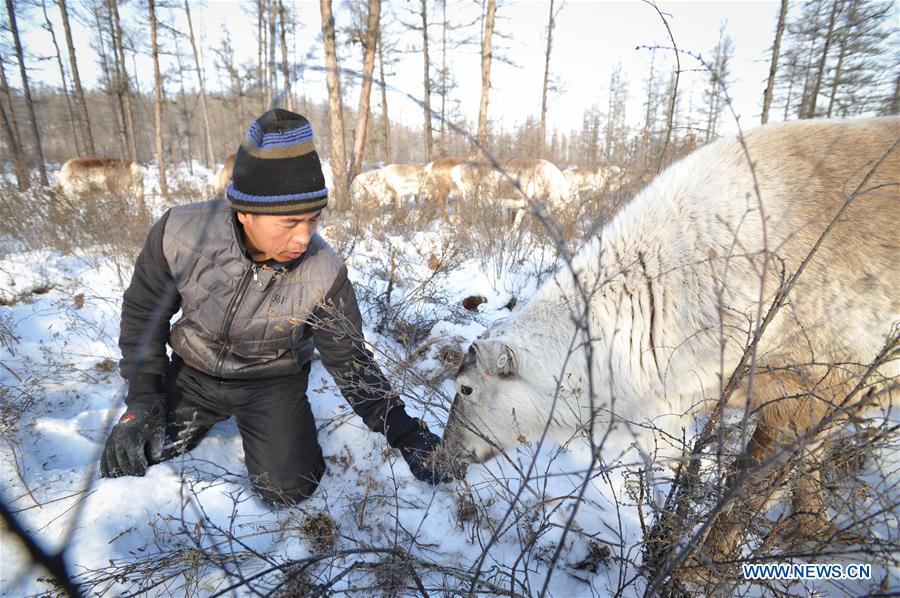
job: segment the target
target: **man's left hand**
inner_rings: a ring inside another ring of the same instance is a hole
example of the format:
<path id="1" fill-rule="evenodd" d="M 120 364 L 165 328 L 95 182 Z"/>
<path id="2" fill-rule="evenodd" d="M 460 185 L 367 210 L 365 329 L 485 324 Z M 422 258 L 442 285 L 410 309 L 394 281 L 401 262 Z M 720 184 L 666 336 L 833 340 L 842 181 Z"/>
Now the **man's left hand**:
<path id="1" fill-rule="evenodd" d="M 453 479 L 450 473 L 441 468 L 435 461 L 436 453 L 441 444 L 441 437 L 429 431 L 427 427 L 420 421 L 420 426 L 397 440 L 396 444 L 408 465 L 411 472 L 415 478 L 433 485 L 449 482 Z"/>

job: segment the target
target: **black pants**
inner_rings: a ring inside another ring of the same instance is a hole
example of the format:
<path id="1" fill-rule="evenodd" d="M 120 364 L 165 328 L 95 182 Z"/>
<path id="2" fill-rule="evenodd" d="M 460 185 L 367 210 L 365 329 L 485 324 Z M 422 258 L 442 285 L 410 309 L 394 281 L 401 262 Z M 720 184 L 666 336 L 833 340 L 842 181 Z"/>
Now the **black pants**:
<path id="1" fill-rule="evenodd" d="M 234 416 L 241 435 L 245 456 L 245 462 L 253 487 L 266 502 L 283 505 L 296 503 L 311 496 L 325 471 L 325 465 L 312 412 L 305 394 L 308 382 L 309 364 L 300 374 L 259 380 L 224 380 L 209 376 L 188 366 L 176 355 L 167 376 L 167 448 L 162 455 L 164 460 L 194 448 L 215 423 Z"/>

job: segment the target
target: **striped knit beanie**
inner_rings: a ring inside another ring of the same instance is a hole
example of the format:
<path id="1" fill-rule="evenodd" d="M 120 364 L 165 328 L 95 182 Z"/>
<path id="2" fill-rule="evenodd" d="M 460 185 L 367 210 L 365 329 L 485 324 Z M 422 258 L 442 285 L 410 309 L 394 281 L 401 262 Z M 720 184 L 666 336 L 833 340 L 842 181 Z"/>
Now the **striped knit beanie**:
<path id="1" fill-rule="evenodd" d="M 319 158 L 314 148 L 312 128 L 304 116 L 282 109 L 272 109 L 256 119 L 250 126 L 235 158 L 232 181 L 226 192 L 230 205 L 235 211 L 253 214 L 292 215 L 320 210 L 327 205 L 327 191 Z"/>

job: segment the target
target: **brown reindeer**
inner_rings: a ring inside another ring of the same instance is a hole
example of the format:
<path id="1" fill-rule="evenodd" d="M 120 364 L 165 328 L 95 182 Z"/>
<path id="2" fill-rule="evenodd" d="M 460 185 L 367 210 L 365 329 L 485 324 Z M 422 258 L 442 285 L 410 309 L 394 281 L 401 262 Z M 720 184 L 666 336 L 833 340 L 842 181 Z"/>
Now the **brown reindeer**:
<path id="1" fill-rule="evenodd" d="M 143 183 L 145 168 L 139 164 L 125 160 L 111 158 L 77 157 L 69 160 L 62 166 L 57 177 L 57 185 L 61 192 L 70 197 L 76 198 L 86 193 L 106 193 L 143 199 Z"/>

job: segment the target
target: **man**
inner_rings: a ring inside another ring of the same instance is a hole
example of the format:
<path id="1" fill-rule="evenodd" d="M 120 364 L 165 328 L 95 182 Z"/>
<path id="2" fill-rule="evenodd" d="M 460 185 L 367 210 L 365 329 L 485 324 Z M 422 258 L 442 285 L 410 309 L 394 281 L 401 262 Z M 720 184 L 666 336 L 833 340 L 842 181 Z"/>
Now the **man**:
<path id="1" fill-rule="evenodd" d="M 128 380 L 127 410 L 111 432 L 101 459 L 101 476 L 144 475 L 147 466 L 193 448 L 214 423 L 235 416 L 242 439 L 246 464 L 254 489 L 270 504 L 292 504 L 311 496 L 324 472 L 324 462 L 306 392 L 314 346 L 348 402 L 371 430 L 383 432 L 391 446 L 399 449 L 416 478 L 432 483 L 450 480 L 448 475 L 432 466 L 430 457 L 441 440 L 419 420 L 409 416 L 364 345 L 359 308 L 344 264 L 315 230 L 328 198 L 310 124 L 303 116 L 278 109 L 265 113 L 251 125 L 237 153 L 227 199 L 173 207 L 154 225 L 136 262 L 133 278 L 124 296 L 120 339 L 122 376 Z M 169 321 L 180 308 L 183 314 L 170 330 Z M 171 364 L 166 356 L 166 342 L 173 348 Z"/>

